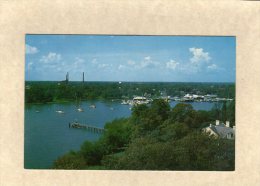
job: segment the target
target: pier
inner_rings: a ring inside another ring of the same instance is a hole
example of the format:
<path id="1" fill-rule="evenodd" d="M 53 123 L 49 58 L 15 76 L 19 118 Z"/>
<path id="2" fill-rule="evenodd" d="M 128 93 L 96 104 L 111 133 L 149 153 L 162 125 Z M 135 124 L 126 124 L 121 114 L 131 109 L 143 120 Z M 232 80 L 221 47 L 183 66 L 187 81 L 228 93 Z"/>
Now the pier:
<path id="1" fill-rule="evenodd" d="M 84 124 L 82 124 L 78 122 L 71 122 L 73 123 L 69 123 L 69 128 L 72 128 L 85 129 L 92 132 L 97 133 L 102 133 L 106 130 L 104 128 L 96 127 L 92 125 Z"/>

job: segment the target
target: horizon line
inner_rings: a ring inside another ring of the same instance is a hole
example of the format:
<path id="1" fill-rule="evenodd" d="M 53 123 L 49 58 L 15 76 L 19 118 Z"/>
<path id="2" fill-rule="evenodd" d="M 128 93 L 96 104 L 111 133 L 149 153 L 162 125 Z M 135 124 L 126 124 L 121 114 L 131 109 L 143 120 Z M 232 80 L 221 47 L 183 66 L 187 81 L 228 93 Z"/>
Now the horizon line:
<path id="1" fill-rule="evenodd" d="M 229 81 L 224 82 L 203 81 L 122 81 L 118 80 L 114 81 L 104 81 L 100 80 L 92 81 L 86 81 L 82 82 L 82 79 L 81 81 L 75 80 L 76 81 L 72 80 L 74 81 L 68 81 L 71 82 L 79 82 L 84 83 L 91 82 L 120 82 L 124 83 L 122 82 L 129 83 L 127 82 L 136 83 L 237 83 L 234 81 L 235 82 Z M 25 82 L 31 82 L 29 81 L 34 82 L 61 82 L 65 80 L 25 80 Z"/>

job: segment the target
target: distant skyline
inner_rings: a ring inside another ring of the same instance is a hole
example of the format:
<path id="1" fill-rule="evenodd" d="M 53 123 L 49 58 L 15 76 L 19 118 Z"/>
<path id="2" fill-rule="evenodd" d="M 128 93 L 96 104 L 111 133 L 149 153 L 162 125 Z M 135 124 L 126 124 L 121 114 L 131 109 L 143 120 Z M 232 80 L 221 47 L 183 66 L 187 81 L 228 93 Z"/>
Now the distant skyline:
<path id="1" fill-rule="evenodd" d="M 141 36 L 88 35 L 26 35 L 25 44 L 26 49 L 25 54 L 25 79 L 28 81 L 58 81 L 65 80 L 66 73 L 69 72 L 70 81 L 82 81 L 82 73 L 85 72 L 85 81 L 124 81 L 157 82 L 235 82 L 236 68 L 236 44 L 235 37 L 209 36 Z"/>

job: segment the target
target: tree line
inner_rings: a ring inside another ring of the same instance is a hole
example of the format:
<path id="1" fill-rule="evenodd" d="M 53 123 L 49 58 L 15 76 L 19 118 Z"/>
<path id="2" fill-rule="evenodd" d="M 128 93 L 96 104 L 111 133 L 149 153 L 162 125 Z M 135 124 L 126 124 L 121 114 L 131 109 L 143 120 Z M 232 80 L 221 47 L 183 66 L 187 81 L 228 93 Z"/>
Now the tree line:
<path id="1" fill-rule="evenodd" d="M 77 82 L 69 82 L 68 84 L 60 82 L 26 82 L 25 97 L 25 103 L 43 103 L 52 102 L 67 101 L 71 101 L 79 99 L 83 100 L 90 99 L 132 99 L 134 95 L 146 95 L 152 98 L 157 97 L 164 95 L 177 96 L 182 96 L 187 93 L 204 95 L 207 94 L 216 94 L 220 97 L 229 98 L 235 98 L 235 83 L 158 83 L 149 83 L 127 82 L 87 82 L 83 83 Z"/>
<path id="2" fill-rule="evenodd" d="M 98 140 L 93 142 L 87 141 L 82 144 L 80 151 L 72 151 L 58 158 L 53 164 L 53 169 L 96 169 L 129 170 L 205 170 L 228 171 L 234 170 L 235 166 L 235 141 L 231 140 L 216 138 L 203 133 L 201 129 L 207 126 L 216 119 L 230 120 L 234 126 L 235 109 L 235 105 L 234 101 L 228 104 L 221 105 L 221 108 L 216 107 L 209 111 L 196 111 L 190 104 L 180 103 L 173 108 L 163 100 L 159 99 L 154 101 L 149 105 L 140 105 L 133 107 L 131 117 L 118 119 L 105 124 L 105 132 Z"/>

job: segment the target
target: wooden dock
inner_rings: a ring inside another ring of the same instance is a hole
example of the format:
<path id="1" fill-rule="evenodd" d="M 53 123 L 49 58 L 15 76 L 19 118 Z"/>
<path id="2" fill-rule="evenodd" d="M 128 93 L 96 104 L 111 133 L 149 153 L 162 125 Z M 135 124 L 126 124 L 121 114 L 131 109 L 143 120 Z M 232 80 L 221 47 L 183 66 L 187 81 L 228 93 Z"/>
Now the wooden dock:
<path id="1" fill-rule="evenodd" d="M 85 129 L 92 132 L 97 133 L 102 133 L 106 130 L 103 128 L 97 127 L 90 125 L 86 124 L 82 124 L 78 122 L 71 122 L 73 123 L 69 123 L 69 128 L 72 128 Z"/>

